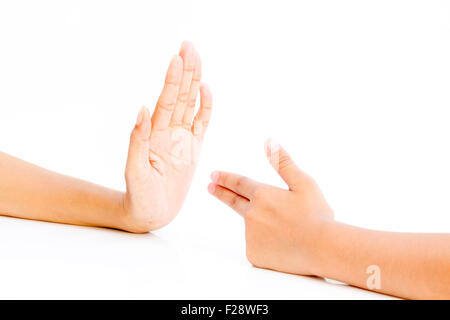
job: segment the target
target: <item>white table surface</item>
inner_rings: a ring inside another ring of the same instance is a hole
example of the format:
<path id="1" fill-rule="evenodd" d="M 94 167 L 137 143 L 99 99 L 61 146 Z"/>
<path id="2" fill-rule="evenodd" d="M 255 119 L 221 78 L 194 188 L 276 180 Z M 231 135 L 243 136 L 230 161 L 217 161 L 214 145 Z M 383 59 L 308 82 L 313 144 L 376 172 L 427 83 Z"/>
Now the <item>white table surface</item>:
<path id="1" fill-rule="evenodd" d="M 321 279 L 291 275 L 254 268 L 245 260 L 243 235 L 235 237 L 235 232 L 228 233 L 225 228 L 216 229 L 200 227 L 183 230 L 182 223 L 176 223 L 158 232 L 139 235 L 108 229 L 73 226 L 0 217 L 0 298 L 76 299 L 81 298 L 95 299 L 99 298 L 152 299 L 324 299 L 384 299 L 389 297 L 345 285 L 333 284 Z M 227 236 L 234 236 L 234 240 L 228 241 Z"/>

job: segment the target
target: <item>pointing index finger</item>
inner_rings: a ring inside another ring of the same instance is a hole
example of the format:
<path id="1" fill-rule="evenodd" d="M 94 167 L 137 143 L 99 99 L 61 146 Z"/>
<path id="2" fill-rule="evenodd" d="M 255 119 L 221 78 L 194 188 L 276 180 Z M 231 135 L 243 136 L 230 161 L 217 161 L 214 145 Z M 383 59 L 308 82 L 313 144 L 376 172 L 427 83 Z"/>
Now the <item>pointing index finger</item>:
<path id="1" fill-rule="evenodd" d="M 260 185 L 260 183 L 254 181 L 247 177 L 231 173 L 220 171 L 222 172 L 216 171 L 211 174 L 212 182 L 218 185 L 228 189 L 239 195 L 248 199 L 251 201 L 256 190 Z"/>

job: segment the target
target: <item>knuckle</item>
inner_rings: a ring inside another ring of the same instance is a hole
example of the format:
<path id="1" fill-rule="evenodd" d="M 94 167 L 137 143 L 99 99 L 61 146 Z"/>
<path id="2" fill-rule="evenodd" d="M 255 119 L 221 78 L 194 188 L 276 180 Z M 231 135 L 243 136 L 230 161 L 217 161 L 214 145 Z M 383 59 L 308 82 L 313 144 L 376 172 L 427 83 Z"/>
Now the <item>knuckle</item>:
<path id="1" fill-rule="evenodd" d="M 175 107 L 175 103 L 171 102 L 159 101 L 157 107 L 161 109 L 163 109 L 169 111 L 173 111 L 174 107 Z"/>
<path id="2" fill-rule="evenodd" d="M 215 189 L 214 193 L 217 198 L 222 199 L 223 197 L 223 192 L 224 192 L 222 188 L 215 188 Z"/>
<path id="3" fill-rule="evenodd" d="M 188 122 L 184 121 L 182 123 L 182 127 L 185 129 L 189 130 L 191 126 L 192 125 Z"/>
<path id="4" fill-rule="evenodd" d="M 245 177 L 239 176 L 241 177 L 237 177 L 235 183 L 236 188 L 239 189 L 244 185 L 245 185 L 246 179 Z"/>
<path id="5" fill-rule="evenodd" d="M 196 99 L 190 99 L 188 102 L 188 107 L 190 108 L 194 108 L 196 103 Z"/>
<path id="6" fill-rule="evenodd" d="M 230 178 L 229 179 L 229 174 L 225 172 L 221 172 L 218 177 L 218 181 L 221 185 L 228 186 L 229 186 L 229 182 Z"/>
<path id="7" fill-rule="evenodd" d="M 176 75 L 168 74 L 166 78 L 165 83 L 168 86 L 178 86 L 180 81 L 179 81 L 177 76 Z"/>
<path id="8" fill-rule="evenodd" d="M 233 195 L 230 200 L 230 206 L 234 209 L 236 208 L 238 204 L 238 200 L 239 200 L 237 196 Z"/>
<path id="9" fill-rule="evenodd" d="M 253 201 L 256 202 L 260 202 L 265 200 L 266 198 L 266 191 L 264 187 L 257 187 L 253 194 Z"/>
<path id="10" fill-rule="evenodd" d="M 181 120 L 172 120 L 171 125 L 174 126 L 181 126 L 182 122 Z"/>
<path id="11" fill-rule="evenodd" d="M 187 91 L 185 92 L 180 92 L 178 96 L 178 101 L 181 102 L 185 103 L 187 100 L 188 96 L 188 92 Z"/>
<path id="12" fill-rule="evenodd" d="M 288 156 L 284 155 L 282 156 L 280 155 L 278 166 L 279 166 L 279 170 L 282 170 L 288 168 L 292 163 L 291 159 Z"/>

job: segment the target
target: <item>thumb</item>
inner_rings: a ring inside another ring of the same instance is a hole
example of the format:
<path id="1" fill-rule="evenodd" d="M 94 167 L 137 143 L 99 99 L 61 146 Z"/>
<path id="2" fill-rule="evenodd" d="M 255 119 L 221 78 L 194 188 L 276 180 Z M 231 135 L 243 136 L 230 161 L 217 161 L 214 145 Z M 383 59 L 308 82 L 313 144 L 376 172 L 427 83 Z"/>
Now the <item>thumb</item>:
<path id="1" fill-rule="evenodd" d="M 295 190 L 298 186 L 304 179 L 308 177 L 304 172 L 299 169 L 286 151 L 281 147 L 279 143 L 270 139 L 265 142 L 265 151 L 269 161 L 272 166 L 286 183 L 289 187 L 290 190 Z"/>
<path id="2" fill-rule="evenodd" d="M 149 164 L 149 141 L 151 129 L 151 123 L 149 110 L 145 107 L 142 107 L 138 115 L 135 126 L 131 134 L 128 155 L 126 174 L 129 175 L 129 174 L 136 175 Z"/>

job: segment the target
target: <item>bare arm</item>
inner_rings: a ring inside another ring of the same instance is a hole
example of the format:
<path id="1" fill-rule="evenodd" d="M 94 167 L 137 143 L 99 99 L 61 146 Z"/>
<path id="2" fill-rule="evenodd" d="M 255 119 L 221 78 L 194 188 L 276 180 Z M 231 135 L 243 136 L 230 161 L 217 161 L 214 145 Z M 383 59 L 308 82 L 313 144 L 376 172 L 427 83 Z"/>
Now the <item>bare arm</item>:
<path id="1" fill-rule="evenodd" d="M 417 299 L 445 298 L 450 299 L 450 234 L 393 233 L 368 230 L 336 222 L 332 211 L 314 180 L 299 169 L 284 150 L 277 144 L 267 143 L 266 152 L 271 163 L 288 186 L 288 190 L 263 184 L 242 176 L 225 172 L 216 172 L 212 174 L 212 182 L 208 187 L 209 192 L 243 216 L 246 228 L 247 259 L 255 266 L 294 274 L 320 276 L 333 279 L 366 289 L 406 298 Z"/>
<path id="2" fill-rule="evenodd" d="M 396 296 L 412 299 L 450 299 L 450 234 L 401 233 L 376 231 L 359 228 L 335 222 L 331 222 L 326 229 L 316 265 L 316 275 L 342 281 L 356 286 Z"/>
<path id="3" fill-rule="evenodd" d="M 102 226 L 114 228 L 123 228 L 122 222 L 124 213 L 123 206 L 123 193 L 109 189 L 87 182 L 52 172 L 8 155 L 0 152 L 0 214 L 15 217 L 63 223 L 94 226 Z"/>

